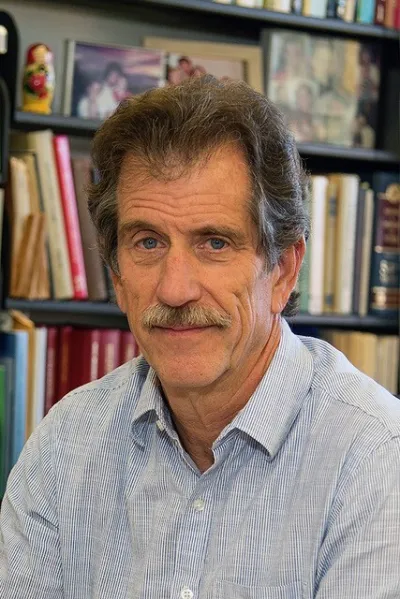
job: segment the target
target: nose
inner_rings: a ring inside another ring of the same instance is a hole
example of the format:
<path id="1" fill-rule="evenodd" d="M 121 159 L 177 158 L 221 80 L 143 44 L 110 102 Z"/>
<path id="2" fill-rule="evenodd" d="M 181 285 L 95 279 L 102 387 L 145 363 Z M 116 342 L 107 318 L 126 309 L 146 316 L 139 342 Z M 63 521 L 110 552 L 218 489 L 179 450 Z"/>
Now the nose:
<path id="1" fill-rule="evenodd" d="M 191 302 L 197 301 L 201 296 L 201 286 L 199 278 L 198 267 L 195 263 L 195 258 L 188 253 L 182 250 L 170 250 L 164 259 L 157 288 L 157 298 L 159 302 L 174 307 L 179 307 Z"/>

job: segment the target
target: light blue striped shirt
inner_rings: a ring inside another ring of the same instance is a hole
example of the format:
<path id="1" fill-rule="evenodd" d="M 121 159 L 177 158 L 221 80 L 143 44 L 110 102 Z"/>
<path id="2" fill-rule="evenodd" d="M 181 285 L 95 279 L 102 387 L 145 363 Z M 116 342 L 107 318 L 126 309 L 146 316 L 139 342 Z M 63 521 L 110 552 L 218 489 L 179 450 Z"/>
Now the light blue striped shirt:
<path id="1" fill-rule="evenodd" d="M 102 379 L 72 392 L 51 411 L 31 437 L 9 479 L 1 514 L 0 563 L 0 599 L 400 599 L 400 402 L 350 365 L 343 355 L 321 340 L 295 336 L 284 322 L 280 344 L 268 370 L 246 406 L 224 430 L 213 445 L 215 464 L 202 475 L 182 448 L 160 394 L 155 373 L 141 357 Z"/>

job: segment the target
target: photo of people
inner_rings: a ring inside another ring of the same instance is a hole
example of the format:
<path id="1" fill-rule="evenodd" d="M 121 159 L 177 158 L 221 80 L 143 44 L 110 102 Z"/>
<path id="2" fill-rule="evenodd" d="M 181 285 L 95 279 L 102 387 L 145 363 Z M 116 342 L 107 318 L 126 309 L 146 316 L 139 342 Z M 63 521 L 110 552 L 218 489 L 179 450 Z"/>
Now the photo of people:
<path id="1" fill-rule="evenodd" d="M 70 41 L 69 46 L 67 72 L 67 83 L 65 97 L 64 114 L 75 116 L 85 119 L 103 120 L 113 113 L 121 101 L 128 97 L 142 92 L 154 87 L 162 87 L 165 83 L 165 55 L 162 51 L 140 48 L 99 45 Z"/>
<path id="2" fill-rule="evenodd" d="M 213 58 L 190 56 L 175 54 L 172 53 L 168 55 L 167 64 L 167 82 L 170 84 L 179 84 L 191 77 L 200 77 L 206 74 L 210 74 L 219 79 L 230 78 L 228 79 L 245 80 L 244 61 L 221 58 Z"/>
<path id="3" fill-rule="evenodd" d="M 308 142 L 327 143 L 348 146 L 374 147 L 377 122 L 377 103 L 380 82 L 379 57 L 374 44 L 365 44 L 352 40 L 324 37 L 303 33 L 274 32 L 271 36 L 269 60 L 267 92 L 269 97 L 280 107 L 286 118 L 288 124 L 298 142 Z"/>

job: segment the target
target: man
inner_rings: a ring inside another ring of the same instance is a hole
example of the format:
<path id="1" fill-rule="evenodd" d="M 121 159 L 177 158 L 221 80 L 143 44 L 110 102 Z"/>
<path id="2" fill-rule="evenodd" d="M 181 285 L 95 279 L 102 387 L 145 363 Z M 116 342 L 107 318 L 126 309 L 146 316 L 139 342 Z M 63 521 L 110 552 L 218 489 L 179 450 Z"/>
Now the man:
<path id="1" fill-rule="evenodd" d="M 47 416 L 29 440 L 9 480 L 1 514 L 0 595 L 3 599 L 195 599 L 301 599 L 393 599 L 400 594 L 400 410 L 396 399 L 350 365 L 343 355 L 322 341 L 294 336 L 281 315 L 295 309 L 294 289 L 304 253 L 309 223 L 304 206 L 308 187 L 293 140 L 275 106 L 242 82 L 222 82 L 206 77 L 146 93 L 123 103 L 96 135 L 93 155 L 101 179 L 89 192 L 89 204 L 104 257 L 112 268 L 116 295 L 143 354 L 102 379 L 71 392 Z"/>

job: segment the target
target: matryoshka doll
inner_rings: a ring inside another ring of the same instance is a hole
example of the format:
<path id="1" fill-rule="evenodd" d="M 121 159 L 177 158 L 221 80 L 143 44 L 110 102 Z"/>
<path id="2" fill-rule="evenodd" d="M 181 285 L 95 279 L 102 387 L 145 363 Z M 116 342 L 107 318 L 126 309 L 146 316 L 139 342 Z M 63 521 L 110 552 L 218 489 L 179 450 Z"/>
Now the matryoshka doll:
<path id="1" fill-rule="evenodd" d="M 30 45 L 27 52 L 23 78 L 23 110 L 29 112 L 33 112 L 45 114 L 50 114 L 54 91 L 54 78 L 53 55 L 49 47 L 41 43 Z"/>

